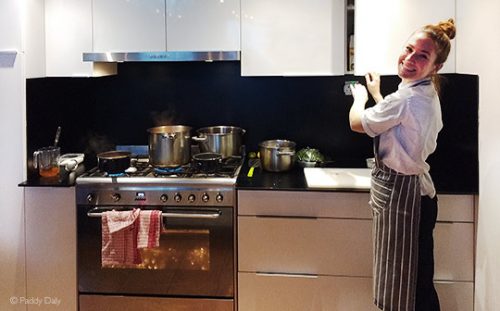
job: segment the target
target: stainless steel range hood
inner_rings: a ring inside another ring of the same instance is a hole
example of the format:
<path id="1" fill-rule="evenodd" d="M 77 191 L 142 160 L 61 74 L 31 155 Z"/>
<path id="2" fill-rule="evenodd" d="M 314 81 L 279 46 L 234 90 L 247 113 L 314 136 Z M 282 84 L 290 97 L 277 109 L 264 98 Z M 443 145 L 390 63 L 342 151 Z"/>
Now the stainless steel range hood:
<path id="1" fill-rule="evenodd" d="M 179 51 L 170 52 L 164 51 L 162 52 L 111 52 L 89 53 L 83 53 L 83 62 L 107 62 L 111 63 L 118 62 L 176 62 L 199 61 L 204 61 L 208 62 L 217 61 L 236 61 L 240 60 L 240 51 L 213 51 L 201 52 Z"/>

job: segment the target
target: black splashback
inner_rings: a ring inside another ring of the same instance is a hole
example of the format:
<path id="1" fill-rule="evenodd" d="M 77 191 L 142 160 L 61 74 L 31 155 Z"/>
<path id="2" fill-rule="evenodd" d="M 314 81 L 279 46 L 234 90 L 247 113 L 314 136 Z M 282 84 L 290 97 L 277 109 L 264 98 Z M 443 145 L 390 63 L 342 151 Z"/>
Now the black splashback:
<path id="1" fill-rule="evenodd" d="M 333 160 L 343 161 L 353 159 L 362 167 L 365 158 L 372 156 L 372 141 L 369 137 L 349 131 L 348 114 L 352 98 L 343 94 L 344 81 L 365 79 L 361 77 L 347 76 L 321 77 L 240 77 L 240 62 L 182 62 L 178 63 L 119 63 L 118 75 L 98 78 L 44 78 L 27 80 L 27 136 L 29 157 L 36 148 L 51 144 L 58 124 L 63 128 L 60 143 L 63 152 L 84 152 L 92 159 L 97 152 L 111 150 L 117 144 L 135 144 L 144 145 L 148 143 L 147 129 L 156 125 L 173 124 L 188 125 L 194 129 L 214 125 L 236 125 L 247 130 L 244 140 L 248 150 L 256 150 L 259 142 L 268 139 L 289 139 L 295 141 L 299 148 L 307 146 L 316 148 Z M 478 76 L 449 74 L 443 87 L 442 102 L 445 127 L 439 138 L 437 152 L 431 157 L 432 173 L 439 190 L 446 192 L 477 192 L 478 186 L 477 128 L 478 112 Z M 382 94 L 388 94 L 396 89 L 399 82 L 398 76 L 382 77 Z M 468 177 L 456 176 L 462 172 Z"/>

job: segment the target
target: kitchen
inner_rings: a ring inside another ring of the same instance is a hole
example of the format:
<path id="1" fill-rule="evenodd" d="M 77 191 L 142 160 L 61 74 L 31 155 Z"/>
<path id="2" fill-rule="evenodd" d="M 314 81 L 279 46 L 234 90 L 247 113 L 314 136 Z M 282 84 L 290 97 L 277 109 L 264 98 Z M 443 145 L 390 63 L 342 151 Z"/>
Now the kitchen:
<path id="1" fill-rule="evenodd" d="M 83 118 L 75 118 L 63 125 L 61 144 L 67 152 L 83 150 L 83 144 L 71 138 L 87 135 L 78 131 L 87 118 L 97 118 L 92 129 L 99 134 L 103 132 L 110 135 L 104 139 L 111 138 L 125 144 L 143 143 L 147 138 L 146 130 L 154 119 L 149 113 L 154 110 L 160 114 L 167 108 L 164 103 L 182 98 L 182 102 L 173 108 L 181 121 L 186 120 L 194 127 L 230 122 L 248 129 L 246 144 L 253 149 L 260 140 L 279 137 L 293 138 L 302 144 L 315 144 L 327 153 L 343 159 L 356 152 L 363 159 L 369 151 L 370 142 L 349 132 L 347 123 L 343 118 L 346 114 L 349 98 L 343 94 L 343 86 L 346 78 L 334 76 L 322 78 L 317 77 L 303 78 L 241 77 L 238 62 L 211 63 L 156 64 L 119 64 L 119 75 L 95 79 L 81 78 L 68 79 L 60 78 L 27 80 L 27 95 L 17 96 L 17 104 L 11 107 L 19 117 L 5 116 L 3 124 L 10 125 L 3 133 L 10 133 L 3 142 L 19 141 L 17 149 L 9 154 L 12 158 L 8 163 L 17 163 L 22 159 L 28 159 L 33 147 L 39 147 L 52 139 L 56 126 L 43 113 L 42 105 L 53 104 L 54 113 L 63 115 L 72 114 L 84 114 Z M 467 57 L 474 45 L 465 40 L 476 40 L 477 34 L 457 39 L 457 72 L 480 74 L 480 141 L 489 143 L 479 146 L 480 170 L 480 182 L 478 242 L 476 274 L 476 310 L 495 309 L 495 297 L 488 295 L 498 284 L 494 274 L 488 269 L 493 269 L 496 247 L 488 237 L 497 234 L 495 225 L 487 225 L 496 215 L 488 206 L 494 206 L 494 197 L 489 203 L 487 189 L 494 193 L 488 186 L 495 184 L 490 172 L 495 172 L 495 162 L 488 163 L 490 152 L 495 151 L 495 140 L 485 137 L 495 132 L 494 121 L 490 124 L 482 122 L 495 114 L 494 105 L 488 106 L 485 86 L 491 64 L 486 65 L 484 74 L 475 58 Z M 1 190 L 11 194 L 2 196 L 2 207 L 7 218 L 1 222 L 8 231 L 2 236 L 9 237 L 5 247 L 14 249 L 5 256 L 6 262 L 19 268 L 5 273 L 6 280 L 12 280 L 5 290 L 5 309 L 16 307 L 6 301 L 12 296 L 22 296 L 26 286 L 16 278 L 15 273 L 23 274 L 24 265 L 19 263 L 16 258 L 22 259 L 22 241 L 25 234 L 19 224 L 23 218 L 23 198 L 22 189 L 14 188 L 21 180 L 26 180 L 27 173 L 24 160 L 16 167 L 10 167 L 2 180 L 7 184 Z M 456 17 L 459 27 L 474 29 L 476 18 L 481 19 L 489 10 L 469 8 L 469 4 L 458 1 Z M 331 137 L 308 134 L 294 126 L 300 122 L 316 124 L 312 131 L 322 133 L 325 125 L 331 123 L 326 119 L 328 113 L 338 118 L 331 124 L 332 132 L 341 134 Z M 25 140 L 24 136 L 34 132 L 29 129 L 33 115 L 39 114 L 45 120 L 44 127 L 50 134 L 39 133 L 39 138 Z M 25 39 L 26 49 L 26 64 L 22 63 L 27 72 L 43 66 L 39 62 L 31 63 L 28 54 L 29 46 L 37 41 Z M 192 117 L 191 111 L 204 103 L 221 103 L 214 109 L 202 106 L 203 113 Z M 106 125 L 102 120 L 115 115 L 120 116 L 120 121 Z M 17 94 L 23 94 L 24 77 L 17 80 Z M 295 103 L 282 94 L 294 89 Z M 271 117 L 260 124 L 257 119 L 263 112 Z M 289 125 L 283 122 L 283 115 L 296 118 Z M 22 23 L 18 20 L 18 36 L 14 42 L 20 42 Z M 45 94 L 46 98 L 31 99 L 29 94 Z M 202 100 L 195 94 L 187 94 L 192 87 L 198 90 Z M 24 108 L 23 98 L 35 105 Z M 33 9 L 40 5 L 36 0 L 28 4 Z M 259 106 L 264 95 L 271 99 Z M 23 130 L 26 112 L 28 130 Z M 16 67 L 24 56 L 19 52 Z M 312 114 L 313 108 L 325 113 Z M 191 78 L 199 73 L 207 77 Z M 9 92 L 15 92 L 16 87 L 8 87 Z M 83 38 L 79 37 L 75 45 L 82 43 Z M 54 6 L 58 1 L 45 1 Z M 14 213 L 11 206 L 20 206 Z M 133 107 L 137 112 L 125 112 Z M 485 131 L 481 126 L 493 126 Z M 495 153 L 491 153 L 491 161 L 495 160 Z M 173 82 L 174 88 L 164 87 Z M 74 101 L 69 108 L 68 99 Z M 306 100 L 311 107 L 304 107 Z M 340 100 L 332 105 L 332 99 Z M 18 139 L 12 139 L 13 135 L 19 135 Z M 207 87 L 206 80 L 212 81 Z M 452 74 L 450 79 L 458 78 Z"/>

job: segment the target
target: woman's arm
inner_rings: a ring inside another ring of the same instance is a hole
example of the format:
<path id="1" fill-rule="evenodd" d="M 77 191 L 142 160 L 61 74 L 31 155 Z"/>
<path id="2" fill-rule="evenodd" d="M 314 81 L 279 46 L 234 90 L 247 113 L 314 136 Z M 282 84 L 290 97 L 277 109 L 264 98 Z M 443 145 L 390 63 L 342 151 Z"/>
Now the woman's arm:
<path id="1" fill-rule="evenodd" d="M 365 133 L 361 121 L 361 115 L 365 108 L 366 104 L 368 100 L 368 93 L 366 89 L 363 85 L 357 83 L 353 85 L 350 85 L 351 90 L 354 100 L 349 113 L 349 120 L 351 129 L 355 132 L 361 133 Z"/>

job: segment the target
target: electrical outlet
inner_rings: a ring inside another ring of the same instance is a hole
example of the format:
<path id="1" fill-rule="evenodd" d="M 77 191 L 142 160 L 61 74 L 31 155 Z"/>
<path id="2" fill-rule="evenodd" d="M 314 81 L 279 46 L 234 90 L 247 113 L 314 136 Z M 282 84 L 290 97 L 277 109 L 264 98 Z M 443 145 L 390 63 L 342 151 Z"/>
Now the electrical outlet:
<path id="1" fill-rule="evenodd" d="M 345 83 L 343 87 L 344 94 L 347 96 L 348 96 L 352 95 L 351 88 L 350 90 L 350 85 L 352 85 L 358 83 L 358 81 L 345 81 Z"/>

